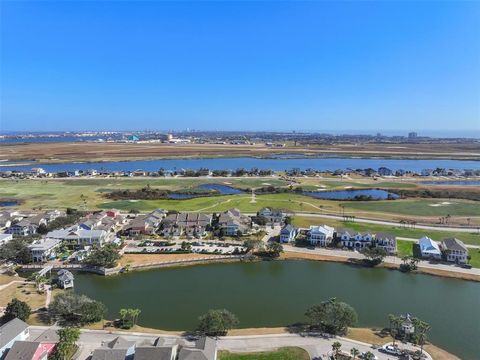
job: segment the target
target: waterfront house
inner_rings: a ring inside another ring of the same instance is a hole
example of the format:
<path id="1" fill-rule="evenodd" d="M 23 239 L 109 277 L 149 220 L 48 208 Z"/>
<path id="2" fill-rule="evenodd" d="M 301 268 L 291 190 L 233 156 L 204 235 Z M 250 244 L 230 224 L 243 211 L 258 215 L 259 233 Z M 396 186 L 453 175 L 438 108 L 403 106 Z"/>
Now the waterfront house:
<path id="1" fill-rule="evenodd" d="M 87 230 L 78 226 L 74 226 L 68 229 L 55 230 L 48 233 L 47 236 L 49 238 L 58 239 L 67 243 L 77 248 L 83 248 L 86 246 L 102 247 L 105 243 L 111 241 L 111 234 L 110 234 L 103 230 Z"/>
<path id="2" fill-rule="evenodd" d="M 203 337 L 198 340 L 193 348 L 184 346 L 180 350 L 178 356 L 178 360 L 217 360 L 217 351 L 216 340 L 212 338 L 208 337 Z"/>
<path id="3" fill-rule="evenodd" d="M 33 262 L 45 262 L 56 257 L 56 249 L 61 245 L 61 240 L 53 238 L 42 238 L 44 239 L 37 240 L 28 246 L 32 257 Z"/>
<path id="4" fill-rule="evenodd" d="M 287 243 L 292 242 L 294 241 L 297 234 L 297 230 L 293 225 L 289 224 L 288 224 L 282 228 L 280 232 L 280 236 L 279 239 L 280 243 Z"/>
<path id="5" fill-rule="evenodd" d="M 251 221 L 250 217 L 241 214 L 241 212 L 237 209 L 230 209 L 220 214 L 218 221 L 218 226 L 222 231 L 224 235 L 231 236 L 235 236 L 239 233 L 244 234 L 248 233 L 251 229 Z"/>
<path id="6" fill-rule="evenodd" d="M 387 252 L 385 253 L 392 255 L 397 253 L 397 244 L 396 237 L 393 235 L 385 233 L 376 233 L 375 236 L 374 243 L 375 247 L 378 247 L 383 249 Z"/>
<path id="7" fill-rule="evenodd" d="M 57 278 L 56 280 L 59 287 L 65 289 L 74 287 L 74 278 L 73 274 L 69 271 L 65 269 L 62 269 L 57 272 Z"/>
<path id="8" fill-rule="evenodd" d="M 117 337 L 109 342 L 104 342 L 100 348 L 95 349 L 92 355 L 91 360 L 123 360 L 126 358 L 132 358 L 135 352 L 135 341 L 129 341 L 122 337 Z"/>
<path id="9" fill-rule="evenodd" d="M 8 230 L 8 233 L 20 236 L 26 236 L 35 234 L 37 230 L 38 226 L 34 224 L 32 224 L 28 218 L 24 218 L 18 222 L 11 225 Z"/>
<path id="10" fill-rule="evenodd" d="M 206 233 L 207 227 L 211 225 L 212 217 L 209 215 L 198 213 L 176 213 L 167 215 L 165 219 L 162 222 L 163 229 L 162 230 L 162 234 L 165 236 L 178 236 L 184 233 L 188 237 L 196 237 L 198 238 L 204 236 Z"/>
<path id="11" fill-rule="evenodd" d="M 437 242 L 433 241 L 432 239 L 427 236 L 425 236 L 420 239 L 419 238 L 418 244 L 420 248 L 421 255 L 423 258 L 440 260 L 442 256 L 442 254 L 439 246 Z"/>
<path id="12" fill-rule="evenodd" d="M 355 233 L 349 230 L 339 230 L 336 236 L 337 240 L 341 243 L 343 247 L 346 247 L 352 249 L 362 249 L 366 247 L 371 247 L 373 240 L 373 235 L 369 233 L 360 234 L 359 232 Z"/>
<path id="13" fill-rule="evenodd" d="M 15 318 L 0 327 L 0 359 L 3 359 L 5 354 L 13 345 L 17 341 L 22 341 L 26 340 L 29 336 L 29 329 L 27 324 L 21 320 L 17 318 Z"/>
<path id="14" fill-rule="evenodd" d="M 308 233 L 308 240 L 312 245 L 317 246 L 324 247 L 328 246 L 331 242 L 333 238 L 334 232 L 334 228 L 326 225 L 320 226 L 310 226 Z"/>
<path id="15" fill-rule="evenodd" d="M 49 355 L 49 354 L 53 352 L 55 345 L 52 347 L 48 346 L 36 341 L 15 341 L 4 360 L 47 360 Z"/>
<path id="16" fill-rule="evenodd" d="M 178 344 L 169 345 L 165 345 L 165 342 L 163 338 L 157 338 L 152 345 L 141 345 L 135 347 L 135 352 L 133 360 L 176 360 L 178 351 Z"/>
<path id="17" fill-rule="evenodd" d="M 282 210 L 278 209 L 262 208 L 258 213 L 257 215 L 266 218 L 267 222 L 267 224 L 281 224 L 286 216 L 286 215 Z"/>
<path id="18" fill-rule="evenodd" d="M 459 264 L 464 264 L 468 262 L 468 249 L 463 242 L 455 238 L 447 238 L 442 241 L 441 247 L 445 255 L 446 261 L 453 262 Z"/>
<path id="19" fill-rule="evenodd" d="M 0 246 L 5 244 L 7 243 L 13 239 L 13 235 L 12 234 L 8 234 L 0 233 Z"/>

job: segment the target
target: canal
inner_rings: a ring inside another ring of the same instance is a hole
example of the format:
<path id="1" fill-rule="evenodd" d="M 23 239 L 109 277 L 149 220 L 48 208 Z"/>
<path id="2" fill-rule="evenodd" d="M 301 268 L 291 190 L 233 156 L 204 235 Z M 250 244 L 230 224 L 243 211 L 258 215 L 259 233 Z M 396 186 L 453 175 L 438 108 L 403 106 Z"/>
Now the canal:
<path id="1" fill-rule="evenodd" d="M 129 273 L 111 277 L 104 277 L 88 274 L 76 274 L 75 290 L 104 302 L 109 310 L 109 318 L 118 317 L 119 308 L 133 307 L 142 309 L 138 324 L 143 326 L 171 330 L 194 329 L 199 315 L 212 308 L 225 308 L 236 314 L 240 321 L 240 327 L 273 327 L 286 325 L 305 320 L 303 313 L 308 307 L 334 296 L 350 304 L 358 311 L 360 327 L 386 327 L 388 313 L 409 313 L 431 323 L 430 341 L 465 359 L 477 359 L 480 352 L 480 283 L 416 274 L 404 274 L 394 270 L 361 268 L 343 264 L 309 261 L 277 261 L 267 262 L 220 264 L 178 268 L 160 269 Z"/>

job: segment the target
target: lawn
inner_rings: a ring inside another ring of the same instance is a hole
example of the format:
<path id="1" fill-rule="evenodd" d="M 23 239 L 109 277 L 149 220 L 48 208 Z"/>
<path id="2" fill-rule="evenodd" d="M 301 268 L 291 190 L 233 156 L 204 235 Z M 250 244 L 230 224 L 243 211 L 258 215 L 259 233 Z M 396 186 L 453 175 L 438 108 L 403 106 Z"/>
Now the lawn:
<path id="1" fill-rule="evenodd" d="M 45 306 L 46 296 L 45 294 L 39 294 L 36 289 L 35 285 L 31 284 L 19 284 L 15 283 L 2 290 L 0 293 L 0 307 L 4 307 L 14 298 L 27 302 L 31 306 L 32 310 L 44 307 Z M 56 292 L 63 291 L 58 289 L 53 291 L 52 298 Z"/>
<path id="2" fill-rule="evenodd" d="M 400 257 L 409 256 L 413 256 L 413 248 L 414 242 L 406 240 L 397 240 L 397 255 Z"/>
<path id="3" fill-rule="evenodd" d="M 286 348 L 281 348 L 276 351 L 267 352 L 245 353 L 231 353 L 224 351 L 219 352 L 218 360 L 223 360 L 309 360 L 310 358 L 307 352 L 303 349 L 296 347 L 284 347 Z"/>
<path id="4" fill-rule="evenodd" d="M 312 217 L 295 216 L 294 219 L 294 224 L 299 227 L 308 227 L 311 225 L 327 224 L 336 228 L 346 228 L 362 232 L 386 232 L 401 237 L 418 239 L 426 235 L 437 241 L 450 237 L 455 237 L 467 244 L 480 245 L 480 233 L 476 232 L 469 233 L 431 230 L 404 228 L 400 226 L 394 226 L 371 224 L 352 222 L 344 222 L 335 220 Z"/>
<path id="5" fill-rule="evenodd" d="M 476 268 L 480 268 L 480 249 L 469 249 L 469 253 L 470 259 L 469 264 Z"/>
<path id="6" fill-rule="evenodd" d="M 345 205 L 347 209 L 359 210 L 377 212 L 401 214 L 411 216 L 444 216 L 448 215 L 455 216 L 480 216 L 480 203 L 473 201 L 453 199 L 409 199 L 407 200 L 385 201 L 380 202 L 376 201 L 362 201 L 346 202 Z"/>

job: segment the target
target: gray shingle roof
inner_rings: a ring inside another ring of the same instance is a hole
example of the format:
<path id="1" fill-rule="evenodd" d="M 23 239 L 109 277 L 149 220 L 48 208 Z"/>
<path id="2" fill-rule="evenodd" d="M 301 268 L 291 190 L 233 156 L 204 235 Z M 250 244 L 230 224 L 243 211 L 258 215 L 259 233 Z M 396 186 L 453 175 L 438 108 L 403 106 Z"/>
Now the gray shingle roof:
<path id="1" fill-rule="evenodd" d="M 444 239 L 442 243 L 443 247 L 447 250 L 454 250 L 468 252 L 468 250 L 466 246 L 465 246 L 463 242 L 455 238 L 446 238 L 448 239 Z"/>
<path id="2" fill-rule="evenodd" d="M 169 346 L 163 346 L 159 347 L 153 346 L 147 346 L 143 347 L 136 347 L 135 351 L 134 360 L 171 360 L 172 356 L 175 352 L 176 348 Z"/>
<path id="3" fill-rule="evenodd" d="M 30 360 L 32 359 L 40 344 L 39 342 L 25 341 L 15 341 L 12 347 L 8 352 L 4 360 Z"/>
<path id="4" fill-rule="evenodd" d="M 6 345 L 21 333 L 28 329 L 28 325 L 20 319 L 16 318 L 6 323 L 0 327 L 0 348 L 2 348 Z"/>
<path id="5" fill-rule="evenodd" d="M 101 348 L 97 348 L 93 353 L 91 360 L 125 360 L 126 355 L 127 353 L 127 349 L 119 349 Z"/>

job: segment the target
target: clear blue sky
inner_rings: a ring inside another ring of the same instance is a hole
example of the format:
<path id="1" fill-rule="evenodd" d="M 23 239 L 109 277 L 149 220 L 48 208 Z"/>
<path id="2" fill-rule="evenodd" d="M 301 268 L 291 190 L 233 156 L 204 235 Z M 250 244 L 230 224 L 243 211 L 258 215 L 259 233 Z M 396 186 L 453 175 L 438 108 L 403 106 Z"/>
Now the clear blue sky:
<path id="1" fill-rule="evenodd" d="M 276 130 L 390 131 L 394 130 L 449 131 L 480 130 L 480 2 L 304 2 L 69 2 L 45 2 L 1 1 L 1 130 L 122 130 L 135 129 Z"/>

